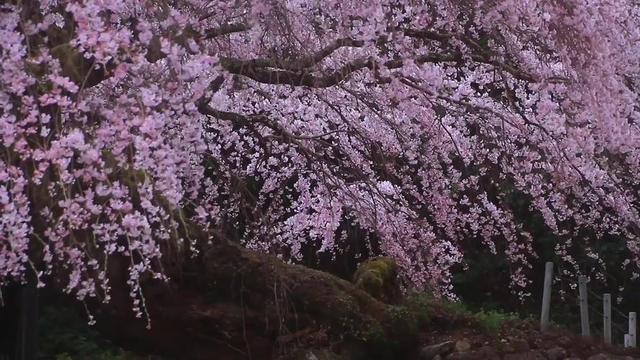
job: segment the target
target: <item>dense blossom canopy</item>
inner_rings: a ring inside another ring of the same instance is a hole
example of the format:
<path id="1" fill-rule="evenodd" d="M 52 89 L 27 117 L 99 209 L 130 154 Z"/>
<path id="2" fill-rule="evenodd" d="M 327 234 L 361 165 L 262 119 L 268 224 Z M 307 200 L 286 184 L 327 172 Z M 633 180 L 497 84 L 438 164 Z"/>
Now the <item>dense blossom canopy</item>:
<path id="1" fill-rule="evenodd" d="M 129 283 L 135 311 L 143 312 L 142 276 L 164 277 L 161 256 L 199 249 L 184 224 L 196 222 L 210 231 L 212 240 L 235 232 L 246 246 L 280 254 L 291 261 L 301 257 L 304 244 L 316 244 L 319 252 L 338 252 L 345 239 L 341 224 L 349 222 L 368 232 L 381 251 L 398 261 L 407 285 L 450 291 L 450 266 L 463 261 L 464 241 L 476 241 L 510 260 L 514 290 L 527 286 L 526 270 L 534 254 L 532 238 L 514 216 L 508 198 L 525 197 L 557 237 L 557 253 L 571 263 L 573 244 L 615 233 L 627 239 L 630 267 L 639 265 L 640 143 L 638 100 L 640 65 L 640 7 L 633 0 L 436 0 L 430 1 L 196 0 L 23 0 L 0 4 L 0 284 L 23 279 L 27 272 L 64 274 L 66 290 L 81 299 L 91 296 L 109 300 L 108 259 L 116 253 L 130 258 Z M 596 258 L 586 242 L 581 248 Z"/>

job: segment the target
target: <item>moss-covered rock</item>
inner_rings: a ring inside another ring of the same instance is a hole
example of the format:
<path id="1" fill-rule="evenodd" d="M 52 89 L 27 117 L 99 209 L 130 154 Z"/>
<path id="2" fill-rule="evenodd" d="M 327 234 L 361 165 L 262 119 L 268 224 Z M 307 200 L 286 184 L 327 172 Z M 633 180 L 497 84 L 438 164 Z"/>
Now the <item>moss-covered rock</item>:
<path id="1" fill-rule="evenodd" d="M 293 350 L 338 348 L 336 354 L 343 356 L 345 348 L 349 348 L 349 359 L 372 359 L 383 360 L 401 358 L 409 352 L 417 336 L 416 317 L 413 310 L 402 305 L 390 306 L 368 294 L 367 289 L 387 300 L 391 298 L 387 290 L 391 283 L 395 287 L 396 265 L 388 259 L 380 258 L 369 261 L 359 272 L 360 286 L 323 272 L 296 265 L 287 264 L 272 256 L 252 251 L 230 243 L 220 242 L 214 244 L 201 256 L 185 265 L 181 280 L 168 285 L 148 286 L 144 289 L 153 324 L 151 330 L 146 330 L 139 320 L 133 319 L 121 311 L 105 311 L 97 322 L 114 341 L 133 346 L 141 351 L 152 350 L 170 357 L 196 359 L 246 359 L 249 353 L 254 360 L 273 359 L 283 354 L 292 354 Z M 189 231 L 195 239 L 207 239 L 195 228 Z"/>
<path id="2" fill-rule="evenodd" d="M 374 329 L 382 333 L 381 324 L 386 306 L 352 284 L 327 273 L 310 269 L 302 266 L 286 264 L 274 257 L 253 252 L 233 246 L 217 246 L 208 253 L 204 262 L 205 270 L 200 274 L 199 279 L 207 279 L 203 287 L 212 289 L 217 297 L 214 301 L 242 302 L 244 306 L 255 309 L 270 317 L 271 323 L 290 322 L 287 326 L 301 328 L 316 326 L 327 329 L 329 336 L 335 339 L 339 337 L 361 339 L 361 335 Z M 241 300 L 242 292 L 246 296 Z"/>
<path id="3" fill-rule="evenodd" d="M 353 282 L 359 288 L 365 291 L 375 298 L 386 303 L 397 303 L 401 296 L 400 288 L 397 280 L 398 269 L 397 264 L 391 259 L 387 257 L 377 257 L 368 260 L 362 263 L 354 275 Z"/>

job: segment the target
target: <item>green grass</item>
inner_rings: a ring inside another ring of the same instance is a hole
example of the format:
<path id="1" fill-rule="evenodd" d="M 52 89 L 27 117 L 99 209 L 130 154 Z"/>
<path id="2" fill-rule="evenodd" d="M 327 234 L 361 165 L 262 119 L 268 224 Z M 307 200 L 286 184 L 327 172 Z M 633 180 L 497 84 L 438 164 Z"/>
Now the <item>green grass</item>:
<path id="1" fill-rule="evenodd" d="M 451 313 L 458 315 L 467 316 L 471 316 L 474 314 L 473 313 L 465 304 L 461 302 L 448 301 L 444 300 L 446 301 L 441 301 L 440 304 L 444 310 L 445 310 L 450 313 Z"/>
<path id="2" fill-rule="evenodd" d="M 448 313 L 469 318 L 485 330 L 492 332 L 498 332 L 503 324 L 508 321 L 518 320 L 520 318 L 515 314 L 507 313 L 497 310 L 486 310 L 482 309 L 476 312 L 472 311 L 467 305 L 461 302 L 442 300 L 437 300 L 427 294 L 413 294 L 408 297 L 405 306 L 415 310 L 417 314 L 423 316 L 422 322 L 428 322 L 429 310 L 435 302 L 444 310 Z"/>
<path id="3" fill-rule="evenodd" d="M 473 313 L 473 317 L 478 323 L 478 324 L 486 330 L 493 332 L 499 331 L 505 322 L 520 319 L 517 315 L 509 313 L 505 313 L 494 310 L 485 311 L 483 310 L 474 314 Z"/>

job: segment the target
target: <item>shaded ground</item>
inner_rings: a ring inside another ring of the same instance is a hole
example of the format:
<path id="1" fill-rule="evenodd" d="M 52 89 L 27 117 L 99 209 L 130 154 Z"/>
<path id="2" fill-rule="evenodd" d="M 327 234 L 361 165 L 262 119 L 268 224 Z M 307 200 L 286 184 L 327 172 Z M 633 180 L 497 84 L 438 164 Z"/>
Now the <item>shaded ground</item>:
<path id="1" fill-rule="evenodd" d="M 455 305 L 438 301 L 425 294 L 417 294 L 399 300 L 394 282 L 394 269 L 385 261 L 371 261 L 368 268 L 360 270 L 355 284 L 325 273 L 300 266 L 285 264 L 273 257 L 228 244 L 220 244 L 183 270 L 181 278 L 169 284 L 149 283 L 145 290 L 152 323 L 151 331 L 145 328 L 146 322 L 132 315 L 126 289 L 113 289 L 114 298 L 109 307 L 96 307 L 97 329 L 113 348 L 125 348 L 127 352 L 113 350 L 99 357 L 87 354 L 100 351 L 86 344 L 84 352 L 67 351 L 63 354 L 47 354 L 48 358 L 63 360 L 92 358 L 122 360 L 126 359 L 299 360 L 484 359 L 591 359 L 640 359 L 640 351 L 606 346 L 599 342 L 583 339 L 557 329 L 541 335 L 534 323 L 512 319 L 500 313 L 468 313 Z M 47 324 L 47 331 L 51 333 L 66 329 L 70 326 L 63 321 L 59 324 Z M 117 262 L 112 260 L 114 284 L 125 283 L 118 278 Z M 67 340 L 73 342 L 91 342 L 77 336 Z"/>
<path id="2" fill-rule="evenodd" d="M 592 360 L 619 359 L 640 359 L 640 352 L 636 349 L 626 349 L 616 346 L 608 346 L 601 341 L 583 338 L 562 329 L 553 329 L 544 333 L 539 332 L 537 322 L 517 320 L 507 320 L 496 329 L 485 329 L 481 324 L 465 315 L 457 315 L 449 310 L 434 305 L 432 310 L 434 313 L 429 330 L 421 333 L 420 338 L 421 347 L 422 354 L 414 355 L 414 359 L 445 359 L 503 359 L 507 360 L 528 359 L 554 360 L 567 359 L 588 359 Z"/>
<path id="3" fill-rule="evenodd" d="M 617 359 L 640 359 L 640 351 L 605 345 L 599 341 L 581 338 L 561 329 L 554 329 L 545 333 L 539 333 L 534 322 L 496 318 L 496 314 L 479 317 L 475 314 L 464 313 L 448 303 L 441 303 L 423 296 L 416 296 L 409 301 L 429 303 L 428 314 L 417 333 L 417 342 L 400 359 L 414 360 L 433 359 L 503 359 L 507 360 L 528 359 L 556 360 L 565 359 L 589 359 L 594 360 Z M 169 356 L 158 354 L 142 354 L 123 350 L 88 327 L 81 314 L 75 313 L 70 308 L 56 304 L 44 308 L 41 324 L 41 344 L 40 359 L 72 360 L 76 359 L 125 360 L 158 360 L 189 359 L 190 357 Z M 251 359 L 339 360 L 372 358 L 364 349 L 353 343 L 332 341 L 328 332 L 307 328 L 299 331 L 278 337 L 270 344 L 263 344 L 268 352 L 252 354 Z M 224 348 L 228 346 L 218 340 L 219 354 L 211 354 L 210 359 L 250 359 L 245 349 L 237 349 L 237 354 L 230 356 Z M 410 308 L 418 309 L 414 303 Z M 396 359 L 392 354 L 389 359 Z M 173 345 L 179 345 L 176 340 Z"/>

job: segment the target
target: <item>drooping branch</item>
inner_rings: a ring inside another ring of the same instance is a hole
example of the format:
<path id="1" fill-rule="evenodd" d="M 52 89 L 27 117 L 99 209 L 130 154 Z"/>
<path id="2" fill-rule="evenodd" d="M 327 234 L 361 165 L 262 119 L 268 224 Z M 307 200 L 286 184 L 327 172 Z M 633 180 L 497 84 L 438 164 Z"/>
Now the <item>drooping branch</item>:
<path id="1" fill-rule="evenodd" d="M 469 59 L 474 62 L 492 66 L 509 74 L 518 80 L 534 83 L 542 80 L 520 67 L 512 61 L 500 61 L 498 57 L 486 51 L 470 38 L 463 37 L 462 41 L 472 49 L 471 53 L 465 54 L 457 50 L 438 52 L 432 52 L 412 58 L 387 60 L 381 64 L 371 57 L 365 58 L 358 58 L 324 74 L 320 71 L 315 71 L 321 74 L 315 75 L 310 68 L 329 56 L 338 49 L 344 47 L 360 47 L 364 45 L 364 41 L 351 39 L 339 39 L 314 54 L 295 61 L 286 62 L 280 60 L 259 58 L 255 59 L 243 60 L 228 57 L 221 60 L 222 67 L 231 73 L 244 76 L 261 83 L 277 85 L 281 84 L 295 86 L 304 86 L 316 88 L 324 88 L 334 86 L 349 78 L 353 73 L 367 68 L 372 70 L 381 65 L 389 69 L 396 69 L 402 67 L 405 62 L 414 60 L 417 64 L 450 62 L 455 63 L 463 63 Z M 406 36 L 414 38 L 421 38 L 439 42 L 447 47 L 448 43 L 455 35 L 430 31 L 409 29 L 404 32 Z M 563 83 L 569 80 L 562 77 L 552 77 L 544 80 L 549 83 Z"/>
<path id="2" fill-rule="evenodd" d="M 224 69 L 233 74 L 240 75 L 250 78 L 258 82 L 268 84 L 285 84 L 295 86 L 304 86 L 316 88 L 326 88 L 336 85 L 349 77 L 352 73 L 365 68 L 371 68 L 374 63 L 371 59 L 357 59 L 344 65 L 338 69 L 334 70 L 327 74 L 320 76 L 304 71 L 295 71 L 279 69 L 272 69 L 261 66 L 255 66 L 253 60 L 241 60 L 230 58 L 223 58 L 220 63 Z"/>
<path id="3" fill-rule="evenodd" d="M 239 23 L 234 23 L 224 24 L 216 28 L 212 28 L 204 31 L 204 39 L 211 39 L 220 36 L 228 35 L 234 33 L 246 31 L 250 29 L 251 25 L 245 22 L 241 22 Z"/>

